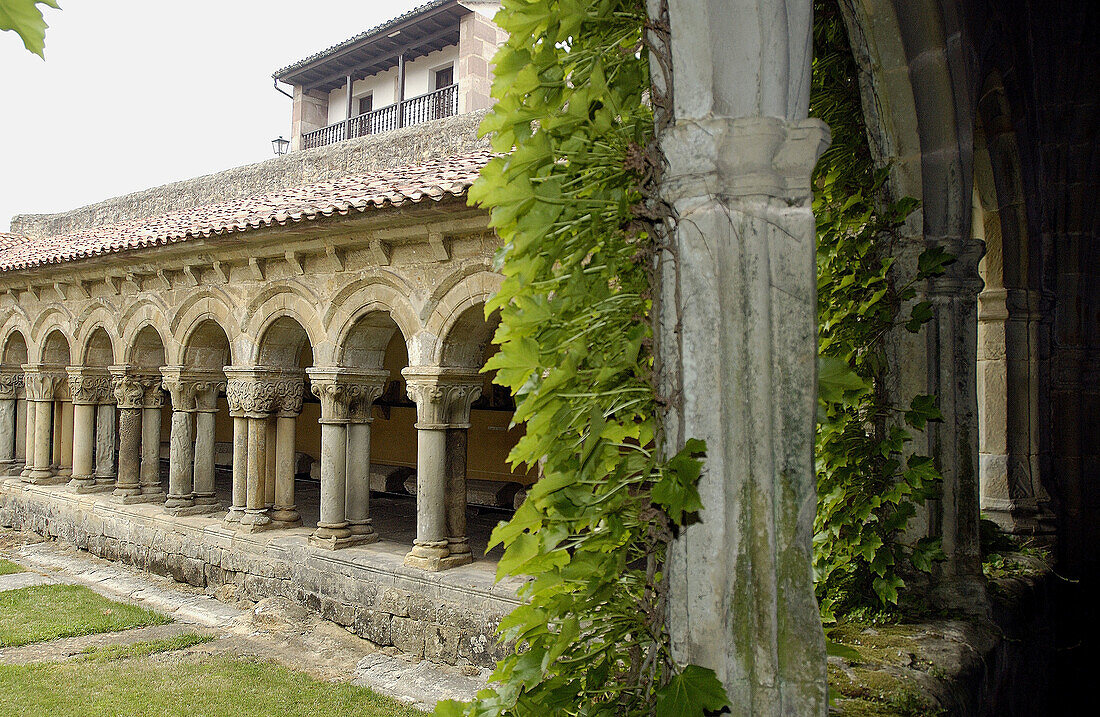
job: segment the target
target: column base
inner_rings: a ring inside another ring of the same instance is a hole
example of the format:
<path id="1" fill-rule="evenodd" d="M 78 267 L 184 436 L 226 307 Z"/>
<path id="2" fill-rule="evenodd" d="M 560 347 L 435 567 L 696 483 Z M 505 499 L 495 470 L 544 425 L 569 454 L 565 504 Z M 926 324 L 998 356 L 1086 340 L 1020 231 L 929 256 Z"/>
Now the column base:
<path id="1" fill-rule="evenodd" d="M 57 469 L 56 473 L 57 476 L 68 478 L 72 476 L 72 472 L 71 467 L 65 467 Z"/>
<path id="2" fill-rule="evenodd" d="M 49 471 L 41 470 L 32 470 L 29 475 L 23 478 L 24 481 L 35 485 L 54 485 L 66 483 L 69 477 L 59 476 Z"/>
<path id="3" fill-rule="evenodd" d="M 243 532 L 259 532 L 271 528 L 271 520 L 267 513 L 259 509 L 246 509 L 240 520 L 240 530 Z"/>
<path id="4" fill-rule="evenodd" d="M 193 507 L 195 502 L 191 495 L 175 495 L 168 493 L 165 499 L 165 507 L 169 509 L 180 509 Z"/>
<path id="5" fill-rule="evenodd" d="M 165 507 L 164 513 L 171 516 L 176 517 L 206 514 L 220 512 L 220 506 L 216 504 L 198 504 L 186 506 L 170 507 Z"/>
<path id="6" fill-rule="evenodd" d="M 196 493 L 193 498 L 195 506 L 202 505 L 207 506 L 214 505 L 218 505 L 218 501 L 216 495 L 212 493 L 206 494 L 200 494 Z"/>
<path id="7" fill-rule="evenodd" d="M 124 493 L 119 493 L 117 489 L 110 499 L 112 503 L 128 505 L 147 503 L 161 503 L 162 496 L 128 492 Z"/>
<path id="8" fill-rule="evenodd" d="M 270 516 L 273 524 L 279 528 L 293 528 L 300 527 L 302 523 L 300 514 L 293 505 L 289 507 L 277 507 L 272 511 Z"/>
<path id="9" fill-rule="evenodd" d="M 378 540 L 378 535 L 375 530 L 371 519 L 367 519 L 360 521 L 355 521 L 349 520 L 349 528 L 353 536 L 361 536 L 369 539 L 369 542 L 374 542 Z"/>
<path id="10" fill-rule="evenodd" d="M 450 555 L 443 557 L 425 557 L 416 555 L 411 551 L 404 557 L 404 565 L 410 567 L 432 572 L 439 572 L 464 565 L 474 562 L 472 554 L 468 553 L 464 555 Z"/>
<path id="11" fill-rule="evenodd" d="M 364 535 L 349 535 L 341 537 L 333 536 L 323 537 L 314 533 L 309 538 L 310 544 L 324 549 L 333 550 L 376 542 L 379 539 L 377 535 L 366 536 Z"/>
<path id="12" fill-rule="evenodd" d="M 101 487 L 104 489 L 114 489 L 116 481 L 116 476 L 104 476 L 96 475 L 95 479 L 97 487 Z"/>
<path id="13" fill-rule="evenodd" d="M 149 485 L 142 485 L 140 489 L 143 495 L 158 496 L 161 500 L 165 499 L 166 494 L 164 488 L 158 484 L 153 484 Z"/>
<path id="14" fill-rule="evenodd" d="M 227 514 L 223 521 L 225 525 L 239 524 L 244 514 L 245 510 L 244 508 L 236 506 L 230 506 Z"/>
<path id="15" fill-rule="evenodd" d="M 97 492 L 97 488 L 94 476 L 84 476 L 82 477 L 72 477 L 68 484 L 77 494 Z"/>

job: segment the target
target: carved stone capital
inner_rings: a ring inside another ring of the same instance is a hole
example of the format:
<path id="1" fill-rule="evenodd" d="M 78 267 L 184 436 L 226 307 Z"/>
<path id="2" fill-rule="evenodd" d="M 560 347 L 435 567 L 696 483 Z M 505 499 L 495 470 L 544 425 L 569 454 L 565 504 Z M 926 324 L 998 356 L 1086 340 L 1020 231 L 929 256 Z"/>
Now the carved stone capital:
<path id="1" fill-rule="evenodd" d="M 661 138 L 661 147 L 669 163 L 664 195 L 675 201 L 707 196 L 733 197 L 766 196 L 807 203 L 812 195 L 810 180 L 814 165 L 831 140 L 827 125 L 816 119 L 790 121 L 775 117 L 712 117 L 697 119 L 679 119 Z"/>
<path id="2" fill-rule="evenodd" d="M 181 366 L 167 366 L 160 369 L 161 376 L 160 387 L 169 393 L 174 410 L 189 412 L 194 411 L 211 412 L 216 410 L 218 393 L 224 389 L 226 384 L 221 371 L 213 370 L 191 369 Z"/>
<path id="3" fill-rule="evenodd" d="M 265 417 L 275 412 L 285 415 L 297 415 L 301 411 L 304 393 L 304 377 L 301 371 L 254 367 L 227 367 L 225 371 L 228 379 L 226 391 L 231 413 L 238 416 L 255 417 Z"/>
<path id="4" fill-rule="evenodd" d="M 13 367 L 6 367 L 0 370 L 0 399 L 15 399 L 19 397 L 23 394 L 25 381 L 24 374 L 21 369 Z"/>
<path id="5" fill-rule="evenodd" d="M 481 395 L 485 378 L 476 370 L 433 367 L 408 367 L 401 371 L 406 380 L 408 394 L 417 406 L 417 428 L 427 429 L 468 428 L 472 403 Z"/>
<path id="6" fill-rule="evenodd" d="M 24 372 L 24 384 L 27 400 L 44 402 L 56 400 L 62 394 L 59 390 L 65 381 L 65 372 L 52 366 L 45 366 L 38 364 L 28 364 L 23 366 Z"/>
<path id="7" fill-rule="evenodd" d="M 73 405 L 98 405 L 113 401 L 113 392 L 112 377 L 104 368 L 71 367 L 67 369 L 69 391 Z"/>
<path id="8" fill-rule="evenodd" d="M 340 368 L 314 368 L 307 370 L 311 385 L 311 392 L 322 401 L 321 422 L 340 423 L 352 421 L 357 422 L 369 421 L 371 408 L 374 402 L 383 392 L 389 371 L 359 370 Z"/>
<path id="9" fill-rule="evenodd" d="M 131 366 L 110 366 L 113 394 L 118 408 L 123 410 L 130 409 L 140 409 L 144 407 L 145 399 L 151 378 L 148 374 L 137 373 Z"/>

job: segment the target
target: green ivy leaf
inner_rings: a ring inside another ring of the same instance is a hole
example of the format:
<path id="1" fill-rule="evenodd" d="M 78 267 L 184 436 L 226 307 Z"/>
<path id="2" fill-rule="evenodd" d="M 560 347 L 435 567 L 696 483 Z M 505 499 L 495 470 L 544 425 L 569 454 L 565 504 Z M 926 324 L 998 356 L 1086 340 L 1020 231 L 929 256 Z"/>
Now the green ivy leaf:
<path id="1" fill-rule="evenodd" d="M 722 685 L 713 670 L 694 665 L 689 665 L 671 679 L 667 685 L 657 692 L 656 713 L 657 717 L 703 717 L 709 712 L 715 712 L 729 706 L 730 702 Z"/>
<path id="2" fill-rule="evenodd" d="M 909 332 L 914 333 L 918 332 L 923 325 L 933 318 L 934 314 L 931 302 L 922 301 L 913 306 L 910 319 L 906 322 L 905 327 Z"/>
<path id="3" fill-rule="evenodd" d="M 55 0 L 0 0 L 0 31 L 9 31 L 14 30 L 22 39 L 27 50 L 44 58 L 45 32 L 48 26 L 37 4 L 43 4 L 56 9 L 60 9 Z"/>

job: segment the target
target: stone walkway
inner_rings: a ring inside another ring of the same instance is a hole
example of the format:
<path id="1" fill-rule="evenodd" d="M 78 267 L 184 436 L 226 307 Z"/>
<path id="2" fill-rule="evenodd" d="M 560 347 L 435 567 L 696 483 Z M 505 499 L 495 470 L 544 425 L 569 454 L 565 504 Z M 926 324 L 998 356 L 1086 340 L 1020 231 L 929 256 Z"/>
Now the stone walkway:
<path id="1" fill-rule="evenodd" d="M 427 711 L 440 699 L 470 699 L 484 684 L 489 670 L 410 661 L 393 648 L 379 648 L 285 598 L 268 598 L 257 603 L 236 599 L 231 586 L 221 586 L 213 596 L 201 589 L 98 558 L 62 543 L 47 541 L 34 534 L 0 529 L 0 555 L 24 567 L 26 572 L 0 576 L 0 591 L 47 583 L 82 584 L 108 598 L 133 603 L 169 615 L 176 621 L 172 624 L 60 640 L 0 650 L 0 664 L 69 659 L 88 647 L 139 642 L 189 633 L 213 635 L 217 639 L 180 652 L 249 656 L 270 659 L 328 681 L 350 681 Z"/>

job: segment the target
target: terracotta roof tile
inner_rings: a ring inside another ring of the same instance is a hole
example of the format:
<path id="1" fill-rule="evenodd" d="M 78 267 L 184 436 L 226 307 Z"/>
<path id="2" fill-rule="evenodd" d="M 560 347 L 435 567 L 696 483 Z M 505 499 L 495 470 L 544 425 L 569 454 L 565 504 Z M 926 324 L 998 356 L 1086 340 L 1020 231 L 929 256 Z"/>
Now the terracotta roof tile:
<path id="1" fill-rule="evenodd" d="M 39 239 L 30 239 L 12 234 L 0 233 L 0 271 L 26 269 L 46 264 L 66 262 L 105 254 L 185 241 L 193 237 L 204 237 L 314 220 L 320 218 L 383 207 L 463 195 L 492 156 L 490 152 L 482 151 L 417 165 L 358 174 L 233 201 L 195 207 L 158 216 L 117 223 Z"/>

